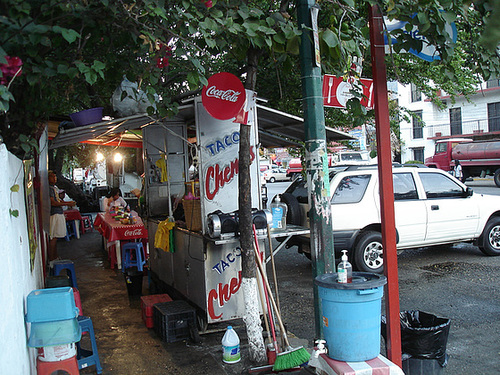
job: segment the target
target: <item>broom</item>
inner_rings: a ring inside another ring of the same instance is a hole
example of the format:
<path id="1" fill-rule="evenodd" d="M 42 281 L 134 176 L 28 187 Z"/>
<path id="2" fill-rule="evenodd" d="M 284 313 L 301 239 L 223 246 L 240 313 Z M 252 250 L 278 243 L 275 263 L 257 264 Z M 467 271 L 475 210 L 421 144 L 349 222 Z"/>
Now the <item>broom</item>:
<path id="1" fill-rule="evenodd" d="M 254 243 L 254 250 L 257 263 L 261 276 L 265 283 L 265 286 L 269 292 L 268 294 L 275 312 L 282 335 L 286 345 L 286 349 L 280 353 L 278 353 L 273 367 L 273 371 L 280 371 L 293 368 L 303 364 L 309 361 L 310 355 L 305 348 L 301 347 L 296 348 L 292 348 L 289 343 L 282 320 L 277 308 L 276 303 L 272 294 L 270 286 L 263 268 L 257 248 Z"/>

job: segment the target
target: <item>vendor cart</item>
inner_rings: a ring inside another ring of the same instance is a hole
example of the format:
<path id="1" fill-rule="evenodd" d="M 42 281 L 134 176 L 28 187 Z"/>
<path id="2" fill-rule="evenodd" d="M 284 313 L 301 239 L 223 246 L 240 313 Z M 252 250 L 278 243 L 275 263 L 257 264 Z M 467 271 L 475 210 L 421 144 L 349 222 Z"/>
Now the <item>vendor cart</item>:
<path id="1" fill-rule="evenodd" d="M 239 124 L 229 120 L 217 120 L 206 111 L 200 98 L 195 98 L 192 102 L 181 107 L 177 115 L 160 123 L 148 125 L 143 131 L 145 170 L 146 212 L 150 249 L 150 269 L 153 290 L 179 294 L 197 307 L 204 329 L 207 324 L 241 318 L 246 310 L 241 289 L 241 252 L 237 227 L 238 191 Z M 252 128 L 251 137 L 251 194 L 254 222 L 256 226 L 260 251 L 267 247 L 267 223 L 271 221 L 269 211 L 262 209 L 258 151 L 258 110 L 254 107 L 249 112 L 249 124 Z M 155 238 L 159 225 L 166 220 L 177 220 L 168 249 L 155 247 Z M 293 235 L 308 233 L 307 228 L 295 227 L 281 232 L 273 230 L 273 237 L 289 238 Z"/>

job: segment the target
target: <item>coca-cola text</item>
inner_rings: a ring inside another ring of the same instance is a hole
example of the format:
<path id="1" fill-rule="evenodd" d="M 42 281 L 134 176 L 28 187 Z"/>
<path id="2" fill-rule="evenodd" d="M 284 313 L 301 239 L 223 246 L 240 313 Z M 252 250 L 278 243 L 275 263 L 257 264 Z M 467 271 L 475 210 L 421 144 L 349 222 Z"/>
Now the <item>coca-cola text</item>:
<path id="1" fill-rule="evenodd" d="M 131 230 L 127 230 L 124 232 L 124 236 L 128 237 L 131 236 L 138 236 L 142 235 L 142 228 L 136 228 L 138 229 Z"/>
<path id="2" fill-rule="evenodd" d="M 241 93 L 241 92 L 229 89 L 227 90 L 219 90 L 215 85 L 210 87 L 206 90 L 206 96 L 209 97 L 213 97 L 222 100 L 232 102 L 237 102 L 238 98 L 238 97 Z"/>

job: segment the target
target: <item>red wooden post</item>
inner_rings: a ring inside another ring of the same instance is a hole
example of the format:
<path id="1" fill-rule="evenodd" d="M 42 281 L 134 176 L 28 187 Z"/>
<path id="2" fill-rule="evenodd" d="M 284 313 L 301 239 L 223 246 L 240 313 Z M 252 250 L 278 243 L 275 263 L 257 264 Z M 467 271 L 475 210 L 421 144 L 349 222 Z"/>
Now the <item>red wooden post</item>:
<path id="1" fill-rule="evenodd" d="M 402 363 L 401 354 L 401 335 L 400 331 L 398 269 L 397 262 L 394 201 L 392 171 L 391 140 L 388 104 L 388 98 L 385 59 L 385 51 L 383 35 L 383 20 L 380 10 L 376 4 L 370 8 L 370 32 L 372 68 L 374 81 L 374 104 L 376 123 L 376 131 L 381 211 L 382 238 L 384 253 L 384 271 L 388 281 L 386 287 L 385 299 L 386 303 L 387 327 L 387 348 L 388 358 L 397 365 L 401 367 Z"/>

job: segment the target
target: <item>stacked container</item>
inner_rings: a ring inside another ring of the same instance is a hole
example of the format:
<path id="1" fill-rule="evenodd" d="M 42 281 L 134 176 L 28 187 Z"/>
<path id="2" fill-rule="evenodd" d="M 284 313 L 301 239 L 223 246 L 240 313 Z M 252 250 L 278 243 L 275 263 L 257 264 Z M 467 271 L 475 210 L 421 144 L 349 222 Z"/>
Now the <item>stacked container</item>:
<path id="1" fill-rule="evenodd" d="M 26 321 L 31 324 L 30 333 L 28 343 L 29 347 L 39 348 L 39 360 L 49 362 L 61 361 L 76 356 L 76 350 L 75 343 L 81 340 L 81 330 L 77 318 L 79 311 L 75 304 L 73 291 L 71 287 L 61 287 L 57 288 L 41 289 L 32 291 L 27 298 L 27 308 Z"/>

